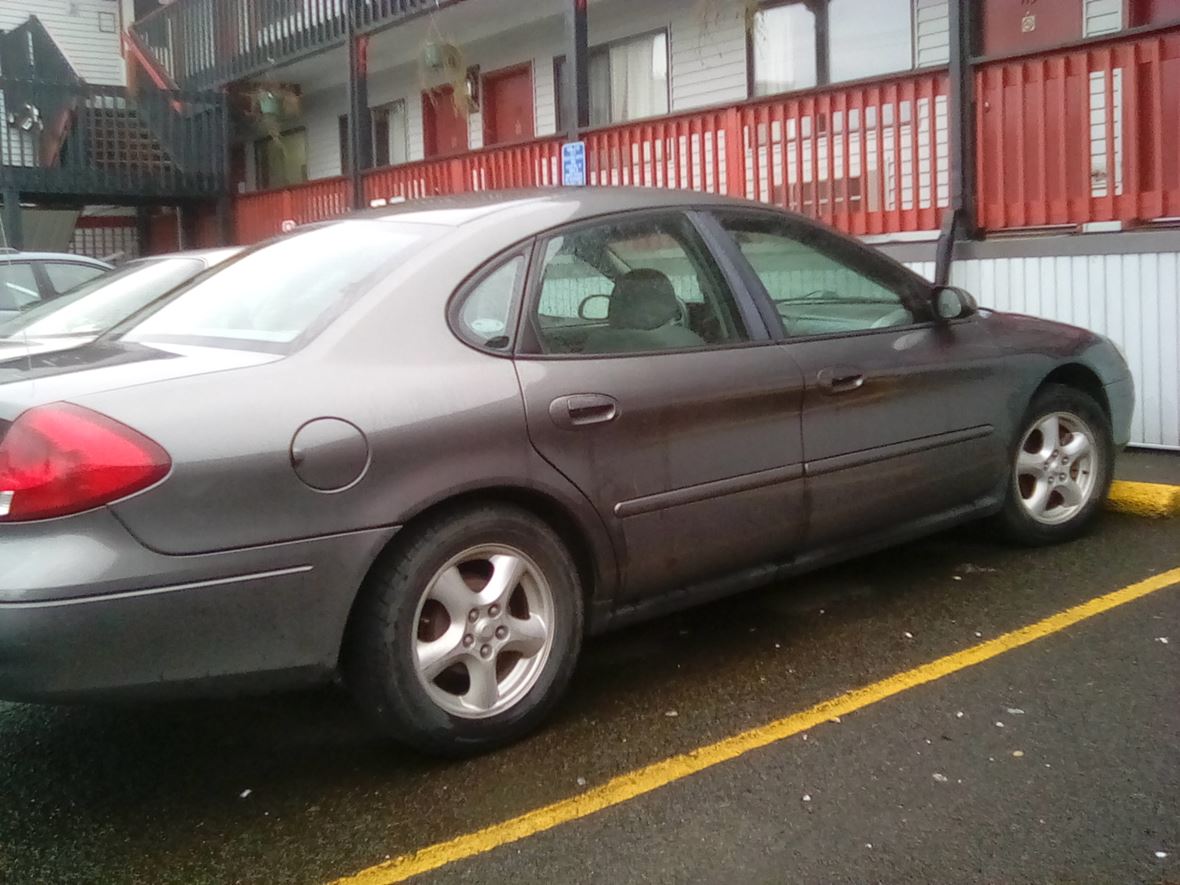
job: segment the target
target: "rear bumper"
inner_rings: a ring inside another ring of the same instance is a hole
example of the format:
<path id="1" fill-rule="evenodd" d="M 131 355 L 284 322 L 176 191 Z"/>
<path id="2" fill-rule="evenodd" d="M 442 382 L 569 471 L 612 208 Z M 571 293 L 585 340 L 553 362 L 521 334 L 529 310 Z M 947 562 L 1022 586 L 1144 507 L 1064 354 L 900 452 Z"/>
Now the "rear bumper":
<path id="1" fill-rule="evenodd" d="M 1134 384 L 1132 376 L 1128 376 L 1115 382 L 1105 385 L 1106 398 L 1111 412 L 1111 424 L 1115 444 L 1121 449 L 1129 443 L 1131 435 L 1131 427 L 1134 410 Z"/>
<path id="2" fill-rule="evenodd" d="M 333 672 L 351 604 L 370 563 L 397 530 L 384 529 L 244 550 L 183 557 L 167 556 L 145 549 L 105 510 L 80 517 L 35 526 L 0 526 L 0 698 L 15 700 L 61 700 L 131 692 L 172 694 L 181 689 L 215 690 L 215 683 L 267 682 L 291 673 L 307 679 Z"/>

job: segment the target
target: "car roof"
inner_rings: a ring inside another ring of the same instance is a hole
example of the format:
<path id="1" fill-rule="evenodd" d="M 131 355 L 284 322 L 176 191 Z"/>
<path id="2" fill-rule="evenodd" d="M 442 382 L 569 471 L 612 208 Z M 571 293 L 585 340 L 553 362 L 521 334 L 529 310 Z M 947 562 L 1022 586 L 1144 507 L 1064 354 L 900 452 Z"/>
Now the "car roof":
<path id="1" fill-rule="evenodd" d="M 57 261 L 86 264 L 97 267 L 106 268 L 112 267 L 109 263 L 88 256 L 70 253 L 23 251 L 8 249 L 0 249 L 0 263 L 26 261 Z"/>
<path id="2" fill-rule="evenodd" d="M 657 188 L 592 186 L 588 187 L 555 187 L 489 191 L 430 198 L 357 212 L 350 217 L 451 226 L 455 227 L 476 222 L 493 220 L 499 224 L 505 216 L 521 216 L 530 220 L 525 226 L 536 228 L 547 226 L 541 221 L 548 216 L 560 216 L 561 222 L 572 222 L 607 214 L 645 209 L 705 207 L 718 208 L 772 208 L 760 203 L 696 191 Z"/>
<path id="3" fill-rule="evenodd" d="M 241 246 L 195 249 L 141 257 L 134 260 L 139 263 L 174 259 L 199 259 L 209 266 L 222 262 L 244 250 Z"/>

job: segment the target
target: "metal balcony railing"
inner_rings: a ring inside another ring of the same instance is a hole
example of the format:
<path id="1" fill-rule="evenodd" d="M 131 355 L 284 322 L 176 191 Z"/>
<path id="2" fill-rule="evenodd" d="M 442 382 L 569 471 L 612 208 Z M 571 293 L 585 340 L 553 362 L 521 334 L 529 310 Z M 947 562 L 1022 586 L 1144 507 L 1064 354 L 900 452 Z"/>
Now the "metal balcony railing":
<path id="1" fill-rule="evenodd" d="M 161 8 L 132 25 L 131 30 L 175 83 L 187 88 L 210 88 L 261 74 L 279 64 L 343 43 L 348 30 L 346 12 L 351 2 L 358 32 L 374 30 L 440 5 L 434 0 L 180 0 Z"/>
<path id="2" fill-rule="evenodd" d="M 28 199 L 66 197 L 82 199 L 141 200 L 156 198 L 213 199 L 226 193 L 225 157 L 228 134 L 225 95 L 218 93 L 145 89 L 135 95 L 123 87 L 0 77 L 0 96 L 6 116 L 0 128 L 0 188 L 18 192 Z"/>

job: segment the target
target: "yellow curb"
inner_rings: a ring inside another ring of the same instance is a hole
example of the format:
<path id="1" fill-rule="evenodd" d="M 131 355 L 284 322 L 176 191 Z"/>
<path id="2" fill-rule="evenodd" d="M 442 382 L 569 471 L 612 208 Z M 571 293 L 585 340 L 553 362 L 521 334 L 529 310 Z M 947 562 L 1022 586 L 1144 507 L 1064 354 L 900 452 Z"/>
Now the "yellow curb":
<path id="1" fill-rule="evenodd" d="M 1180 516 L 1180 486 L 1163 484 L 1125 481 L 1115 481 L 1111 487 L 1106 507 L 1113 511 L 1151 518 L 1166 518 Z"/>

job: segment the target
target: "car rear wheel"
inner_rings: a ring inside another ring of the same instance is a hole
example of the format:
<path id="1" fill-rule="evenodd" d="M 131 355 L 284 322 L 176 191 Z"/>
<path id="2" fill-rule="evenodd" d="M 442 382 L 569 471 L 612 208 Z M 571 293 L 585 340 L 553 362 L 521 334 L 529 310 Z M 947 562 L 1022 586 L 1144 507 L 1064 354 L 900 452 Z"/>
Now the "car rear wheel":
<path id="1" fill-rule="evenodd" d="M 1091 523 L 1108 491 L 1113 469 L 1114 445 L 1109 421 L 1102 409 L 1089 394 L 1065 385 L 1049 384 L 1038 391 L 1029 408 L 1014 447 L 1007 498 L 1001 518 L 1008 535 L 1019 542 L 1037 545 L 1069 540 L 1081 534 Z"/>
<path id="2" fill-rule="evenodd" d="M 577 570 L 563 542 L 546 523 L 520 508 L 495 506 L 450 514 L 413 529 L 374 567 L 354 613 L 345 651 L 345 676 L 360 705 L 392 736 L 429 754 L 458 755 L 481 752 L 512 741 L 536 726 L 550 711 L 568 684 L 580 648 L 583 615 L 582 596 Z"/>

